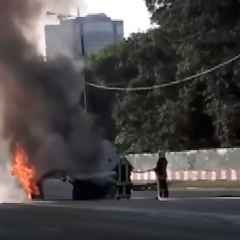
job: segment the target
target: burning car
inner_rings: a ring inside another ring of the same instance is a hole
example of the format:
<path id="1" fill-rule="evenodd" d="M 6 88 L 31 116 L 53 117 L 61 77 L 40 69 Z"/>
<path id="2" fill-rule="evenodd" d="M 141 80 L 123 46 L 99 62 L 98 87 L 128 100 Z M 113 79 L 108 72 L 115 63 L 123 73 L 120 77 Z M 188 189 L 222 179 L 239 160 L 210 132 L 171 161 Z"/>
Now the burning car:
<path id="1" fill-rule="evenodd" d="M 38 179 L 37 169 L 29 162 L 27 154 L 19 145 L 16 150 L 12 173 L 13 175 L 17 177 L 21 185 L 26 193 L 30 199 L 43 199 L 47 198 L 46 193 L 44 182 L 50 179 L 58 179 L 64 182 L 69 182 L 72 186 L 72 200 L 87 200 L 92 199 L 111 198 L 115 197 L 116 189 L 116 172 L 115 170 L 119 163 L 120 159 L 117 153 L 115 148 L 109 141 L 103 140 L 101 144 L 101 150 L 98 155 L 98 159 L 99 165 L 98 171 L 89 173 L 81 173 L 81 170 L 77 171 L 58 170 L 54 170 L 49 171 L 42 176 Z"/>

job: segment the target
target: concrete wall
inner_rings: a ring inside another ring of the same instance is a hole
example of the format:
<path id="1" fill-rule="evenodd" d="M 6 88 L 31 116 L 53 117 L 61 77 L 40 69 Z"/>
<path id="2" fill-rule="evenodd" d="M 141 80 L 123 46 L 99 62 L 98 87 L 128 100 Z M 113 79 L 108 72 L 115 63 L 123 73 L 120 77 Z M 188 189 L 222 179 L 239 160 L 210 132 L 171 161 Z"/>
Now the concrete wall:
<path id="1" fill-rule="evenodd" d="M 215 149 L 209 150 L 193 151 L 174 153 L 170 153 L 166 154 L 169 163 L 168 168 L 168 176 L 169 180 L 189 181 L 206 180 L 214 181 L 219 180 L 225 180 L 236 181 L 240 180 L 240 151 L 239 147 L 234 149 Z M 158 158 L 158 154 L 136 154 L 126 156 L 134 167 L 136 171 L 144 171 L 155 168 Z M 150 172 L 142 173 L 133 173 L 132 180 L 136 182 L 140 181 L 144 181 L 148 182 L 155 181 L 155 177 L 154 170 Z"/>
<path id="2" fill-rule="evenodd" d="M 174 171 L 189 170 L 209 170 L 232 169 L 240 169 L 240 151 L 239 147 L 234 149 L 219 149 L 205 150 L 182 152 L 174 153 L 174 152 L 166 154 L 169 164 L 169 169 Z M 136 169 L 143 170 L 154 168 L 158 158 L 158 154 L 136 154 L 126 156 Z"/>
<path id="3" fill-rule="evenodd" d="M 169 168 L 173 170 L 209 170 L 232 169 L 240 169 L 240 160 L 239 162 L 240 154 L 240 149 L 213 149 L 215 150 L 195 151 L 180 153 L 172 153 L 168 154 L 169 164 L 170 162 Z"/>

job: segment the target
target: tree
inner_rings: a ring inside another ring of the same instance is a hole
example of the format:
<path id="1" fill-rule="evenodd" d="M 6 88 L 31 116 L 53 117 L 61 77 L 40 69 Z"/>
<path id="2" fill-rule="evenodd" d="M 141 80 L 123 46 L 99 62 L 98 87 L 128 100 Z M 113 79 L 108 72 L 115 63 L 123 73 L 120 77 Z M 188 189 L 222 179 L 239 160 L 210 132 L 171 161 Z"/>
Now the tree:
<path id="1" fill-rule="evenodd" d="M 90 59 L 91 67 L 90 81 L 112 86 L 127 87 L 151 86 L 181 79 L 214 66 L 234 56 L 240 52 L 240 44 L 239 40 L 240 32 L 240 0 L 213 0 L 209 1 L 201 0 L 145 0 L 148 8 L 152 15 L 152 21 L 160 25 L 159 27 L 146 33 L 135 34 L 118 46 L 109 48 Z M 137 152 L 156 151 L 160 149 L 173 150 L 178 150 L 238 145 L 240 141 L 239 110 L 240 87 L 238 82 L 239 76 L 239 63 L 235 62 L 231 64 L 188 83 L 152 91 L 125 93 L 108 92 L 101 90 L 96 90 L 97 97 L 94 104 L 96 107 L 100 102 L 99 97 L 107 96 L 104 102 L 104 109 L 98 107 L 100 111 L 112 115 L 116 126 L 116 141 L 125 152 Z M 95 91 L 91 89 L 87 91 Z"/>
<path id="2" fill-rule="evenodd" d="M 107 49 L 98 55 L 93 57 L 91 61 L 92 76 L 91 81 L 96 81 L 105 85 L 125 87 L 152 86 L 156 84 L 160 84 L 172 81 L 175 79 L 176 68 L 175 53 L 169 46 L 167 39 L 162 35 L 161 30 L 157 29 L 144 33 L 135 34 L 118 46 Z M 158 91 L 126 93 L 114 93 L 114 108 L 113 114 L 117 128 L 117 136 L 116 141 L 124 151 L 133 152 L 154 151 L 162 145 L 166 145 L 165 141 L 170 141 L 168 136 L 170 136 L 165 128 L 162 134 L 163 138 L 160 139 L 161 134 L 157 134 L 156 130 L 161 128 L 162 121 L 168 122 L 164 116 L 164 111 L 169 110 L 163 105 L 171 105 L 170 102 L 176 100 L 176 88 L 169 89 L 171 90 Z M 172 100 L 167 103 L 166 100 L 169 98 Z M 158 109 L 163 108 L 162 112 Z M 101 94 L 105 94 L 103 90 Z"/>
<path id="3" fill-rule="evenodd" d="M 238 54 L 240 49 L 239 37 L 240 35 L 240 0 L 213 0 L 209 1 L 201 0 L 146 0 L 146 4 L 152 15 L 152 21 L 160 25 L 162 30 L 168 35 L 172 44 L 176 50 L 178 57 L 178 71 L 177 76 L 179 79 L 215 65 Z M 189 115 L 193 115 L 190 127 L 195 128 L 199 128 L 197 119 L 204 118 L 209 129 L 205 137 L 205 144 L 211 146 L 219 145 L 226 146 L 238 145 L 240 138 L 239 133 L 240 129 L 233 123 L 239 121 L 239 106 L 236 104 L 239 100 L 239 85 L 238 81 L 239 75 L 239 63 L 236 62 L 213 73 L 203 77 L 199 78 L 199 80 L 184 86 L 182 90 L 182 100 L 187 106 Z M 211 124 L 214 128 L 214 134 L 211 136 L 212 129 Z M 205 124 L 200 127 L 205 129 Z M 201 137 L 196 144 L 200 143 Z"/>

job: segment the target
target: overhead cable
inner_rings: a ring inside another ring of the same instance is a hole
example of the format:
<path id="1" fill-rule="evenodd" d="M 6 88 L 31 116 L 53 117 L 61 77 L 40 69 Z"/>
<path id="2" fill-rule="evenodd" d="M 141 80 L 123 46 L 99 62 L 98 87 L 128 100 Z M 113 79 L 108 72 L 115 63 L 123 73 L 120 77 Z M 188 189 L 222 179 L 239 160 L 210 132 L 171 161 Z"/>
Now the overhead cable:
<path id="1" fill-rule="evenodd" d="M 96 83 L 86 82 L 86 83 L 88 86 L 99 89 L 110 91 L 114 91 L 131 92 L 148 91 L 165 88 L 175 86 L 184 83 L 192 81 L 197 79 L 201 77 L 211 73 L 224 67 L 240 59 L 240 54 L 239 54 L 234 57 L 215 66 L 208 69 L 204 71 L 185 78 L 181 80 L 178 80 L 167 83 L 162 84 L 158 85 L 149 86 L 141 87 L 126 87 L 128 88 L 116 87 L 109 86 L 94 84 Z"/>

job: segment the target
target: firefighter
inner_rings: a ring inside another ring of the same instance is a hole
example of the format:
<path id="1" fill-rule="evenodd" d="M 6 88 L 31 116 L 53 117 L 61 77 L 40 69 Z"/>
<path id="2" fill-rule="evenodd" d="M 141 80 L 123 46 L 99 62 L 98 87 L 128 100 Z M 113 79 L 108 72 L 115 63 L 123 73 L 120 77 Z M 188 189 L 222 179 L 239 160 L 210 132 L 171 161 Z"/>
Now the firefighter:
<path id="1" fill-rule="evenodd" d="M 167 167 L 168 163 L 165 154 L 166 156 L 165 152 L 159 152 L 159 158 L 156 166 L 154 170 L 155 170 L 157 181 L 157 199 L 160 200 L 163 198 L 168 198 L 169 196 L 168 186 L 167 179 Z"/>
<path id="2" fill-rule="evenodd" d="M 120 166 L 119 164 L 116 168 L 118 187 L 117 195 L 117 199 L 124 198 L 130 199 L 131 195 L 132 187 L 131 176 L 132 170 L 133 172 L 133 167 L 130 163 L 125 157 L 121 157 Z"/>
<path id="3" fill-rule="evenodd" d="M 128 165 L 127 174 L 127 180 L 128 184 L 126 190 L 126 192 L 130 199 L 131 195 L 131 194 L 133 186 L 131 179 L 131 175 L 134 169 L 130 162 L 126 159 Z"/>

